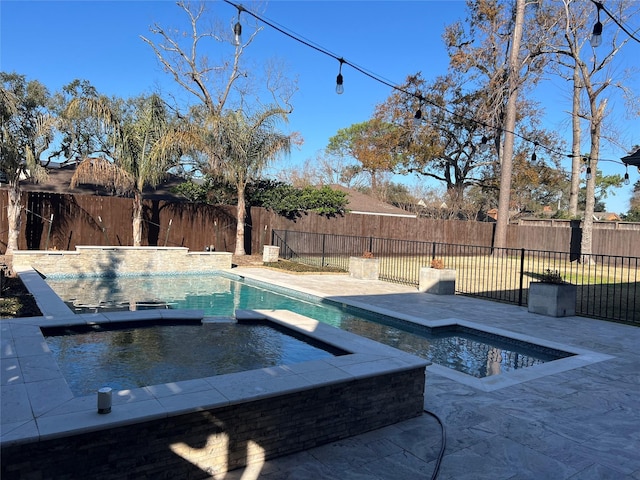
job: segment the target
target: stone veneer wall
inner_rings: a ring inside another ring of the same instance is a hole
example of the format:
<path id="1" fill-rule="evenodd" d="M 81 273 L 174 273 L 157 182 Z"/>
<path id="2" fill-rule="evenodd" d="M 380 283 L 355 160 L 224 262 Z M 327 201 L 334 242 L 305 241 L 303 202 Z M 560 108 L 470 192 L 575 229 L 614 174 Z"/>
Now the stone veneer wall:
<path id="1" fill-rule="evenodd" d="M 39 251 L 25 250 L 13 251 L 12 266 L 15 272 L 25 268 L 33 268 L 42 274 L 99 275 L 152 274 L 168 272 L 199 272 L 232 268 L 232 254 L 227 252 L 191 252 L 185 247 L 134 247 L 78 246 L 75 251 Z"/>
<path id="2" fill-rule="evenodd" d="M 89 478 L 112 479 L 137 478 L 170 479 L 179 478 L 202 479 L 250 464 L 260 464 L 263 460 L 291 453 L 352 436 L 418 416 L 423 412 L 425 368 L 415 368 L 379 376 L 375 376 L 326 385 L 319 388 L 151 421 L 61 438 L 11 446 L 2 449 L 1 476 L 3 480 L 33 478 Z M 113 408 L 127 408 L 124 404 Z"/>

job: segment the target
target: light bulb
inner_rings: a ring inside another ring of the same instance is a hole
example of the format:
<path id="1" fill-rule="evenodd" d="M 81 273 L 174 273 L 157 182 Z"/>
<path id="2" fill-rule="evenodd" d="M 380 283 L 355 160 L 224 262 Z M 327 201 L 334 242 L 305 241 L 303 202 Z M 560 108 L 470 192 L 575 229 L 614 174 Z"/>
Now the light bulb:
<path id="1" fill-rule="evenodd" d="M 537 160 L 537 156 L 535 152 L 535 150 L 532 154 L 531 159 L 532 162 L 535 162 Z"/>
<path id="2" fill-rule="evenodd" d="M 587 167 L 586 172 L 586 179 L 589 180 L 590 180 L 592 176 L 591 173 L 591 167 Z"/>
<path id="3" fill-rule="evenodd" d="M 241 42 L 242 27 L 240 23 L 241 22 L 237 22 L 234 26 L 233 32 L 234 30 L 235 44 L 237 46 L 239 46 Z"/>
<path id="4" fill-rule="evenodd" d="M 413 124 L 415 128 L 421 127 L 420 126 L 422 122 L 422 113 L 420 109 L 418 109 L 414 115 Z"/>
<path id="5" fill-rule="evenodd" d="M 630 183 L 629 175 L 627 171 L 624 176 L 624 183 L 625 185 L 629 185 Z"/>
<path id="6" fill-rule="evenodd" d="M 488 149 L 489 148 L 488 139 L 486 136 L 483 136 L 481 140 L 481 142 L 479 146 L 479 150 L 482 152 L 486 152 Z"/>
<path id="7" fill-rule="evenodd" d="M 336 83 L 336 93 L 339 94 L 344 94 L 343 77 L 341 73 L 340 72 L 337 76 Z"/>

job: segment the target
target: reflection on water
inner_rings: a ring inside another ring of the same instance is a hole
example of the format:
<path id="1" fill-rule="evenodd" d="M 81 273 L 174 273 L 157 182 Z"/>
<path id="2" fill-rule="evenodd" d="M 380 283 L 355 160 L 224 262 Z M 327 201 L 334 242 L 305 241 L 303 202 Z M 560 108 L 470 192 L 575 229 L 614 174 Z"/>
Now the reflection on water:
<path id="1" fill-rule="evenodd" d="M 73 393 L 78 396 L 90 394 L 105 386 L 119 390 L 205 377 L 279 365 L 289 364 L 333 356 L 329 352 L 313 346 L 277 330 L 263 325 L 219 324 L 206 323 L 199 325 L 159 325 L 147 327 L 92 331 L 84 333 L 70 331 L 65 334 L 45 337 Z"/>
<path id="2" fill-rule="evenodd" d="M 533 345 L 511 342 L 504 338 L 486 337 L 477 332 L 440 331 L 435 333 L 428 328 L 381 316 L 367 316 L 364 312 L 353 315 L 353 309 L 341 308 L 338 304 L 307 301 L 221 276 L 213 275 L 195 276 L 156 276 L 113 278 L 46 280 L 60 297 L 78 311 L 94 310 L 101 308 L 116 308 L 118 304 L 128 309 L 132 302 L 138 307 L 155 303 L 173 308 L 202 309 L 209 316 L 233 316 L 236 309 L 282 309 L 289 310 L 411 353 L 433 362 L 479 378 L 495 375 L 561 358 L 568 355 Z"/>

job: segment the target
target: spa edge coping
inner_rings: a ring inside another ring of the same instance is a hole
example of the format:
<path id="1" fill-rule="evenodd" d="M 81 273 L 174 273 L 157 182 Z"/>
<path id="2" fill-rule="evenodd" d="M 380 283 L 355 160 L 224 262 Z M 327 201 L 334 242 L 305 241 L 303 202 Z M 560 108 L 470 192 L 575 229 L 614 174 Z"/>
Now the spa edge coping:
<path id="1" fill-rule="evenodd" d="M 230 322 L 229 318 L 205 317 L 201 310 L 146 310 L 135 312 L 112 312 L 96 314 L 71 314 L 56 318 L 51 316 L 10 319 L 1 321 L 3 375 L 8 368 L 18 370 L 17 376 L 2 382 L 2 432 L 0 447 L 34 442 L 244 403 L 344 382 L 416 369 L 426 369 L 430 362 L 410 354 L 289 311 L 279 310 L 238 310 L 235 317 L 237 322 L 263 320 L 277 324 L 347 352 L 343 355 L 299 363 L 118 391 L 113 391 L 113 408 L 110 414 L 97 414 L 97 394 L 78 397 L 73 395 L 48 348 L 40 327 L 68 326 L 135 321 L 152 321 L 172 319 L 199 320 L 203 322 Z"/>

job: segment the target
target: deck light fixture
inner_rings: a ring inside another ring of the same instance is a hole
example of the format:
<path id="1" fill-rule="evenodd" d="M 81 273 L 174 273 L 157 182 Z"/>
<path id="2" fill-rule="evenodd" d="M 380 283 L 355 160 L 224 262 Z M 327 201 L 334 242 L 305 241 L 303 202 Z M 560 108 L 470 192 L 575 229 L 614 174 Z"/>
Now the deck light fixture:
<path id="1" fill-rule="evenodd" d="M 111 412 L 112 404 L 112 388 L 108 387 L 103 387 L 98 390 L 97 403 L 98 414 L 107 414 Z"/>

